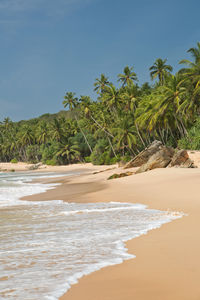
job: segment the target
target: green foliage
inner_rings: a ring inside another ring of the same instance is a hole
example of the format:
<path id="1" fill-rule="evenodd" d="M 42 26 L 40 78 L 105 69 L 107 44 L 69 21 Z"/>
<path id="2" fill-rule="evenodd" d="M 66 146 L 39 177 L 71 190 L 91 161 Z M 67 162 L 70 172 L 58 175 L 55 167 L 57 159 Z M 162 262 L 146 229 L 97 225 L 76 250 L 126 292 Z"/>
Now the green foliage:
<path id="1" fill-rule="evenodd" d="M 86 163 L 90 163 L 91 161 L 91 160 L 90 156 L 85 157 L 84 159 Z"/>
<path id="2" fill-rule="evenodd" d="M 190 150 L 200 150 L 200 118 L 198 118 L 195 123 L 194 126 L 192 126 L 188 132 L 188 134 L 187 136 L 183 138 L 178 141 L 178 145 L 181 149 L 182 148 Z"/>
<path id="3" fill-rule="evenodd" d="M 32 163 L 36 163 L 40 161 L 42 156 L 41 156 L 40 152 L 40 148 L 39 145 L 30 145 L 26 147 L 26 158 L 28 162 Z"/>
<path id="4" fill-rule="evenodd" d="M 102 165 L 107 163 L 104 163 L 110 159 L 108 151 L 104 151 L 107 149 L 108 149 L 108 144 L 107 140 L 103 139 L 100 139 L 93 150 L 93 151 L 90 157 L 91 161 L 94 165 Z"/>
<path id="5" fill-rule="evenodd" d="M 18 163 L 18 160 L 15 158 L 10 161 L 12 163 Z"/>
<path id="6" fill-rule="evenodd" d="M 42 145 L 41 149 L 42 161 L 44 163 L 46 163 L 47 160 L 50 160 L 55 157 L 56 154 L 59 150 L 59 143 L 58 143 L 54 141 L 54 142 L 50 143 L 52 144 L 46 145 Z"/>
<path id="7" fill-rule="evenodd" d="M 101 139 L 100 139 L 96 145 L 90 157 L 91 161 L 94 165 L 109 165 L 114 164 L 120 160 L 119 154 L 117 157 L 113 157 L 108 141 L 109 140 Z"/>
<path id="8" fill-rule="evenodd" d="M 50 159 L 52 160 L 46 160 L 46 164 L 49 165 L 53 166 L 57 165 L 57 161 L 54 159 Z"/>

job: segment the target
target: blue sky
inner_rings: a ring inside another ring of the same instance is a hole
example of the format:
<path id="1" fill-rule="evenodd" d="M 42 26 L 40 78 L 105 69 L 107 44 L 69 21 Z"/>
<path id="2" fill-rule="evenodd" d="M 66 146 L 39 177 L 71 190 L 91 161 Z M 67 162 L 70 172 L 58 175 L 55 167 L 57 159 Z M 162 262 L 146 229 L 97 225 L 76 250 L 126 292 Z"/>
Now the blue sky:
<path id="1" fill-rule="evenodd" d="M 133 66 L 140 82 L 150 81 L 148 69 L 158 57 L 167 58 L 169 63 L 177 70 L 179 59 L 190 58 L 186 51 L 200 40 L 200 21 L 199 17 L 200 5 L 200 0 L 139 0 L 31 0 L 0 0 L 0 101 L 0 121 L 7 116 L 16 121 L 22 119 L 28 119 L 48 112 L 53 113 L 63 109 L 62 104 L 63 97 L 66 91 L 73 91 L 80 95 L 89 95 L 95 98 L 93 91 L 93 84 L 96 78 L 102 73 L 108 76 L 110 80 L 117 84 L 116 79 L 117 74 L 121 73 L 126 65 Z"/>

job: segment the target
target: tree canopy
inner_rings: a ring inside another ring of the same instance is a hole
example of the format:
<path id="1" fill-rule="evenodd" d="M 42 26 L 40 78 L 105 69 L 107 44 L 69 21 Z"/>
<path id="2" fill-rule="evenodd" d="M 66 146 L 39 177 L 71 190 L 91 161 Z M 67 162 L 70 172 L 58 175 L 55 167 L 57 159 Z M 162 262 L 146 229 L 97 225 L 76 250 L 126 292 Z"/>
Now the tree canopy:
<path id="1" fill-rule="evenodd" d="M 87 95 L 76 96 L 75 92 L 67 91 L 63 97 L 63 106 L 68 111 L 62 111 L 57 114 L 46 114 L 40 117 L 26 121 L 14 122 L 7 117 L 0 124 L 0 161 L 8 162 L 12 160 L 18 161 L 35 162 L 41 161 L 48 164 L 64 164 L 80 162 L 92 162 L 96 164 L 111 164 L 121 160 L 127 161 L 147 146 L 155 139 L 159 139 L 165 144 L 176 147 L 183 144 L 190 148 L 200 147 L 198 140 L 200 133 L 199 118 L 200 108 L 200 42 L 196 46 L 191 48 L 187 51 L 191 56 L 191 60 L 180 60 L 181 69 L 176 73 L 172 75 L 173 67 L 168 64 L 166 59 L 158 58 L 149 69 L 151 78 L 156 81 L 139 85 L 133 67 L 126 66 L 121 74 L 117 75 L 119 86 L 110 81 L 106 75 L 102 74 L 94 82 L 94 90 L 97 94 L 97 100 L 93 100 Z"/>

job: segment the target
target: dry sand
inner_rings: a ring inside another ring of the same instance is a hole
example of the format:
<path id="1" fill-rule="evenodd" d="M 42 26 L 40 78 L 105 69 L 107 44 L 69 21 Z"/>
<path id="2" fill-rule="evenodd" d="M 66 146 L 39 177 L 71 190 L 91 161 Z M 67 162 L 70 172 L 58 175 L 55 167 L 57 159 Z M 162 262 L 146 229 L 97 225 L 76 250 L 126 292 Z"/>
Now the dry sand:
<path id="1" fill-rule="evenodd" d="M 105 169 L 105 166 L 98 166 L 94 167 L 91 163 L 86 163 L 88 164 L 77 164 L 69 165 L 63 166 L 65 165 L 59 166 L 51 166 L 43 164 L 41 164 L 35 171 L 31 170 L 31 172 L 55 172 L 76 171 L 80 169 L 81 171 L 83 170 L 90 171 L 90 167 L 92 171 L 99 171 Z M 17 171 L 15 172 L 22 171 L 20 172 L 30 171 L 30 168 L 35 165 L 22 162 L 14 163 L 10 163 L 0 162 L 0 172 L 4 172 Z M 110 166 L 109 167 L 113 168 L 116 166 Z"/>
<path id="2" fill-rule="evenodd" d="M 89 165 L 89 172 L 79 176 L 61 179 L 62 185 L 43 194 L 31 196 L 25 199 L 34 200 L 60 199 L 75 202 L 116 201 L 146 204 L 151 208 L 174 211 L 184 212 L 187 216 L 167 224 L 158 229 L 150 231 L 148 234 L 127 242 L 128 251 L 137 257 L 121 264 L 105 268 L 84 277 L 65 294 L 60 300 L 172 300 L 200 300 L 200 261 L 199 257 L 200 249 L 200 236 L 199 232 L 200 224 L 200 169 L 181 169 L 175 168 L 159 169 L 136 175 L 107 181 L 109 175 L 122 172 L 121 168 L 93 174 L 94 170 L 105 170 L 109 167 L 93 167 Z M 200 152 L 194 152 L 191 156 L 199 166 Z"/>

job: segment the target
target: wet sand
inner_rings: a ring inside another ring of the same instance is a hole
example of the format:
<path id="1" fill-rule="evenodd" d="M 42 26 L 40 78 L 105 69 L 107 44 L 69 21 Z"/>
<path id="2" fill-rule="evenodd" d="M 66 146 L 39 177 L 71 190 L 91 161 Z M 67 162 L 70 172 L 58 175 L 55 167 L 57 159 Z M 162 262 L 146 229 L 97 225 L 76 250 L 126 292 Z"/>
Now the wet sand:
<path id="1" fill-rule="evenodd" d="M 59 299 L 64 300 L 131 300 L 135 299 L 140 300 L 196 300 L 200 299 L 200 289 L 199 285 L 200 271 L 200 261 L 199 257 L 200 249 L 200 238 L 199 234 L 200 222 L 200 196 L 199 192 L 200 180 L 200 169 L 182 169 L 174 168 L 153 170 L 145 173 L 107 181 L 108 176 L 114 173 L 121 173 L 122 169 L 109 170 L 94 174 L 94 169 L 90 168 L 90 173 L 64 179 L 55 179 L 63 183 L 62 185 L 43 194 L 31 196 L 25 199 L 34 200 L 50 199 L 77 202 L 114 201 L 138 203 L 146 204 L 151 208 L 174 211 L 184 212 L 187 216 L 167 224 L 158 229 L 150 231 L 148 234 L 127 242 L 128 251 L 137 257 L 121 264 L 105 268 L 91 274 L 80 279 L 79 283 L 75 285 L 64 295 Z"/>

